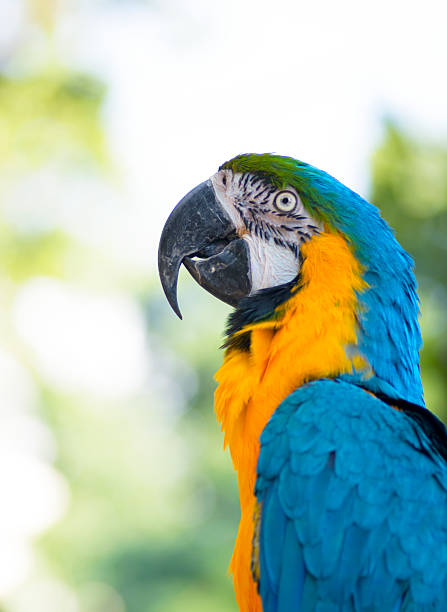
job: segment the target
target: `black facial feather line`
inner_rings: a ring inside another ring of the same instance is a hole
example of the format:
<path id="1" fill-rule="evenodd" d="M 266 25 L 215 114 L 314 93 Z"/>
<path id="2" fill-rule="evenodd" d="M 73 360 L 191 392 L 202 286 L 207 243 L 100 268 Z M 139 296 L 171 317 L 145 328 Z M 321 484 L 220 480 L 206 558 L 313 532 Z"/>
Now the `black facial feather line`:
<path id="1" fill-rule="evenodd" d="M 292 212 L 288 213 L 275 210 L 270 206 L 270 198 L 278 190 L 265 179 L 249 173 L 245 172 L 239 175 L 237 183 L 240 192 L 235 198 L 234 205 L 247 231 L 268 242 L 272 240 L 277 245 L 290 250 L 295 256 L 299 256 L 299 244 L 286 239 L 281 232 L 295 232 L 300 238 L 299 243 L 309 239 L 312 234 L 317 234 L 321 231 L 304 215 Z M 282 218 L 286 218 L 304 222 L 303 225 L 297 225 L 289 226 L 284 223 L 277 225 L 270 223 L 265 219 L 259 217 L 263 214 L 270 214 Z"/>

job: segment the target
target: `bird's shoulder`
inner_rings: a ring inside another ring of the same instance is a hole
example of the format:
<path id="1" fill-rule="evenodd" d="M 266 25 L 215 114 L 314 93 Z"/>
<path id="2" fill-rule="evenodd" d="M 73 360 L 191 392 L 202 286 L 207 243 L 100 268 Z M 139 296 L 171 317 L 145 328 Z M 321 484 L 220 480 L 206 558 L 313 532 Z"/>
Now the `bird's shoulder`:
<path id="1" fill-rule="evenodd" d="M 434 415 L 424 408 L 403 402 L 393 401 L 389 403 L 358 386 L 339 380 L 324 379 L 312 382 L 299 388 L 287 397 L 276 410 L 261 435 L 261 450 L 258 471 L 260 476 L 278 470 L 271 451 L 276 448 L 274 456 L 280 459 L 279 447 L 283 448 L 283 457 L 291 459 L 293 455 L 322 456 L 334 451 L 341 453 L 349 451 L 369 458 L 368 463 L 386 459 L 404 469 L 410 461 L 412 469 L 416 460 L 421 472 L 436 470 L 447 474 L 447 437 L 446 428 Z M 304 463 L 300 462 L 300 469 L 305 470 Z M 358 462 L 355 466 L 358 472 L 361 466 Z"/>

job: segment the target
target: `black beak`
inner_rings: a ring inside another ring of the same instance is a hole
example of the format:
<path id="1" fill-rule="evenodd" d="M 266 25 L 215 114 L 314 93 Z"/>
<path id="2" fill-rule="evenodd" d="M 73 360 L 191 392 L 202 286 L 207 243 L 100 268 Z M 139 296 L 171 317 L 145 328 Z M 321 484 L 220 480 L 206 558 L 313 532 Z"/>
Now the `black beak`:
<path id="1" fill-rule="evenodd" d="M 177 300 L 177 283 L 180 266 L 183 263 L 195 280 L 210 293 L 232 306 L 236 306 L 241 298 L 249 294 L 251 289 L 251 278 L 248 246 L 245 241 L 238 237 L 235 232 L 236 228 L 227 213 L 217 199 L 211 182 L 207 180 L 196 187 L 179 202 L 170 215 L 163 229 L 160 241 L 158 258 L 159 274 L 164 291 L 169 303 L 177 315 L 182 319 Z"/>

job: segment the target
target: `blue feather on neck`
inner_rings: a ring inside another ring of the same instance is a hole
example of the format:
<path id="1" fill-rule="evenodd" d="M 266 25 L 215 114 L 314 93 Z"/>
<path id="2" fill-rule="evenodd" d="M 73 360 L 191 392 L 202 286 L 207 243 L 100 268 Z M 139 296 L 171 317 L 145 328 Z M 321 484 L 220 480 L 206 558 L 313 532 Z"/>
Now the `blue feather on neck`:
<path id="1" fill-rule="evenodd" d="M 372 369 L 371 373 L 360 372 L 342 376 L 343 379 L 366 388 L 374 393 L 424 406 L 424 399 L 420 373 L 419 353 L 422 343 L 418 319 L 419 305 L 416 280 L 413 271 L 413 260 L 398 243 L 391 229 L 381 216 L 377 208 L 325 172 L 304 164 L 300 169 L 300 189 L 310 209 L 317 210 L 323 219 L 345 236 L 364 270 L 363 277 L 370 288 L 358 295 L 360 307 L 359 317 L 358 348 L 360 353 L 366 357 Z"/>

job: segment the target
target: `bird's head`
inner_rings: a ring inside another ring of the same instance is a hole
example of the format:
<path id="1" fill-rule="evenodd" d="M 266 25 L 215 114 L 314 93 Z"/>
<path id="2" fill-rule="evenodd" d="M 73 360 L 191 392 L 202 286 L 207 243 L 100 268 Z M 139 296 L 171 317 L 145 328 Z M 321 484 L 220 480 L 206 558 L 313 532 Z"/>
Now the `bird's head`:
<path id="1" fill-rule="evenodd" d="M 159 260 L 160 277 L 167 297 L 175 312 L 180 316 L 176 293 L 178 272 L 182 262 L 198 283 L 218 298 L 234 306 L 244 297 L 263 289 L 282 285 L 294 279 L 299 273 L 301 244 L 324 229 L 320 217 L 313 216 L 304 204 L 302 190 L 297 172 L 302 164 L 290 158 L 271 155 L 241 155 L 222 165 L 216 174 L 186 195 L 173 211 L 166 224 L 160 241 Z"/>
<path id="2" fill-rule="evenodd" d="M 380 215 L 378 209 L 328 174 L 312 166 L 289 157 L 270 154 L 242 154 L 223 164 L 215 175 L 188 193 L 173 210 L 164 227 L 159 248 L 159 268 L 161 281 L 169 303 L 180 317 L 177 299 L 177 277 L 182 263 L 201 286 L 220 299 L 236 307 L 267 294 L 276 296 L 272 303 L 276 306 L 291 294 L 283 288 L 296 287 L 309 252 L 308 245 L 326 235 L 339 236 L 358 264 L 362 279 L 362 292 L 358 291 L 358 342 L 369 363 L 380 379 L 389 380 L 393 376 L 379 373 L 380 335 L 387 334 L 392 345 L 406 340 L 410 373 L 393 384 L 403 388 L 411 383 L 415 390 L 410 401 L 423 402 L 420 387 L 418 354 L 420 339 L 417 317 L 418 305 L 411 259 L 395 239 L 392 231 Z M 312 274 L 318 276 L 320 269 L 317 260 L 312 267 Z M 394 395 L 404 397 L 400 388 Z M 335 260 L 333 275 L 338 273 Z"/>

